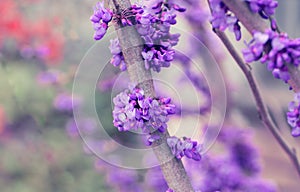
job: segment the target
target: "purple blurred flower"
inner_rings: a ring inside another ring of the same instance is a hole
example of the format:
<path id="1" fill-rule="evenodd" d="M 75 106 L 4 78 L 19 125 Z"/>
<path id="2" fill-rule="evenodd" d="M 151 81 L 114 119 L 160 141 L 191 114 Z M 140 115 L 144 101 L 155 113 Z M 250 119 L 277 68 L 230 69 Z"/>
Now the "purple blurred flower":
<path id="1" fill-rule="evenodd" d="M 235 163 L 240 169 L 242 171 L 247 175 L 252 176 L 252 175 L 256 175 L 260 172 L 260 168 L 258 160 L 258 152 L 250 141 L 251 132 L 248 130 L 241 130 L 235 127 L 228 127 L 224 129 L 220 132 L 219 139 L 228 149 L 230 158 L 234 164 Z"/>
<path id="2" fill-rule="evenodd" d="M 67 123 L 66 125 L 66 129 L 67 135 L 71 137 L 72 138 L 77 138 L 79 135 L 78 128 L 77 130 L 76 121 L 75 123 L 74 119 L 70 119 Z"/>
<path id="3" fill-rule="evenodd" d="M 253 11 L 254 13 L 258 13 L 264 18 L 268 18 L 275 13 L 275 9 L 277 8 L 278 4 L 278 2 L 274 0 L 245 0 L 248 4 L 252 12 Z"/>
<path id="4" fill-rule="evenodd" d="M 202 145 L 197 143 L 196 141 L 193 141 L 189 138 L 184 137 L 180 139 L 174 136 L 169 138 L 168 137 L 167 142 L 168 145 L 171 149 L 172 153 L 176 158 L 180 159 L 184 156 L 186 156 L 186 157 L 197 161 L 201 160 L 201 156 L 200 152 L 202 148 Z"/>
<path id="5" fill-rule="evenodd" d="M 258 152 L 250 141 L 251 132 L 248 130 L 241 130 L 235 127 L 232 127 L 228 128 L 228 127 L 224 129 L 220 132 L 219 139 L 228 149 L 230 158 L 234 164 L 236 164 L 240 169 L 242 171 L 247 175 L 252 176 L 252 175 L 256 175 L 260 172 L 260 168 L 258 160 Z"/>
<path id="6" fill-rule="evenodd" d="M 161 170 L 160 167 L 154 167 L 152 168 L 147 170 L 147 173 L 145 174 L 146 182 L 147 187 L 153 190 L 154 191 L 166 191 L 168 188 L 168 186 L 165 180 Z"/>
<path id="7" fill-rule="evenodd" d="M 200 187 L 201 191 L 223 191 L 238 192 L 243 191 L 248 192 L 252 191 L 275 192 L 276 190 L 274 186 L 258 177 L 252 177 L 245 174 L 233 163 L 229 159 L 222 157 L 218 156 L 214 158 L 210 158 L 206 157 L 200 162 L 202 163 L 201 168 L 196 170 L 202 172 L 204 180 L 200 183 L 202 184 Z"/>
<path id="8" fill-rule="evenodd" d="M 230 147 L 230 152 L 232 160 L 247 174 L 250 175 L 255 175 L 260 172 L 260 167 L 257 161 L 258 157 L 257 151 L 255 149 L 252 145 L 241 138 L 242 139 L 237 142 L 233 143 Z"/>
<path id="9" fill-rule="evenodd" d="M 288 112 L 286 113 L 287 117 L 287 121 L 288 123 L 292 128 L 292 136 L 296 137 L 300 136 L 300 112 L 299 114 L 300 106 L 300 93 L 296 93 L 293 101 L 289 103 Z"/>
<path id="10" fill-rule="evenodd" d="M 69 112 L 73 110 L 73 107 L 77 107 L 79 104 L 79 100 L 76 98 L 72 98 L 72 95 L 71 95 L 67 93 L 62 93 L 57 95 L 54 101 L 54 106 L 57 110 L 62 111 Z"/>
<path id="11" fill-rule="evenodd" d="M 50 85 L 57 84 L 59 82 L 60 72 L 56 71 L 45 71 L 47 72 L 42 72 L 38 74 L 37 80 L 39 84 L 46 85 Z"/>
<path id="12" fill-rule="evenodd" d="M 213 28 L 220 29 L 218 30 L 224 31 L 228 28 L 229 30 L 235 34 L 236 41 L 241 39 L 241 33 L 238 19 L 231 13 L 229 11 L 228 7 L 220 0 L 209 0 L 210 5 L 211 9 L 212 15 L 211 23 Z"/>

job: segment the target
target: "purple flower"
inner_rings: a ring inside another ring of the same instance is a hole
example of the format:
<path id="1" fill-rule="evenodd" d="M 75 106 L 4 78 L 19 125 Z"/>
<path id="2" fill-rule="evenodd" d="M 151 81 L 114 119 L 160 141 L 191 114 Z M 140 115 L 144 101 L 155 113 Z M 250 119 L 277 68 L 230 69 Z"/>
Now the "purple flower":
<path id="1" fill-rule="evenodd" d="M 51 85 L 59 83 L 59 81 L 60 73 L 57 71 L 45 71 L 47 72 L 42 72 L 38 75 L 37 79 L 40 84 L 45 85 Z"/>
<path id="2" fill-rule="evenodd" d="M 152 98 L 144 96 L 144 91 L 138 88 L 134 88 L 130 90 L 127 89 L 116 96 L 113 100 L 114 105 L 113 116 L 114 120 L 113 121 L 114 126 L 118 128 L 119 131 L 125 131 L 141 129 L 143 132 L 148 134 L 155 130 L 157 130 L 161 132 L 165 132 L 167 128 L 168 116 L 175 113 L 175 105 L 171 104 L 170 98 Z M 151 135 L 148 139 L 148 144 L 151 145 L 155 140 L 160 139 L 155 135 Z"/>
<path id="3" fill-rule="evenodd" d="M 116 55 L 117 54 L 121 53 L 121 46 L 120 46 L 118 38 L 110 40 L 110 44 L 109 48 L 112 54 Z"/>
<path id="4" fill-rule="evenodd" d="M 73 110 L 73 107 L 77 107 L 79 104 L 79 100 L 71 97 L 73 96 L 67 93 L 62 93 L 58 95 L 57 95 L 54 101 L 54 106 L 57 110 L 61 111 L 65 111 L 68 112 Z"/>
<path id="5" fill-rule="evenodd" d="M 184 156 L 186 156 L 186 157 L 194 160 L 197 161 L 201 160 L 201 154 L 200 154 L 202 147 L 202 145 L 196 143 L 198 142 L 194 141 L 193 141 L 189 138 L 184 137 L 180 139 L 174 136 L 169 138 L 168 137 L 167 142 L 168 145 L 171 149 L 172 153 L 176 158 L 180 159 Z"/>
<path id="6" fill-rule="evenodd" d="M 99 40 L 103 38 L 103 37 L 106 33 L 108 26 L 108 24 L 112 19 L 113 14 L 111 10 L 105 8 L 104 6 L 104 2 L 98 2 L 94 8 L 94 12 L 92 16 L 91 15 L 90 20 L 93 24 L 95 32 L 94 37 L 95 40 Z"/>
<path id="7" fill-rule="evenodd" d="M 236 40 L 240 40 L 241 38 L 241 34 L 240 27 L 238 23 L 239 22 L 237 18 L 231 13 L 229 13 L 229 10 L 224 3 L 220 0 L 209 0 L 210 5 L 211 9 L 212 15 L 211 23 L 213 28 L 220 29 L 218 30 L 225 31 L 228 27 L 231 32 L 234 32 Z"/>
<path id="8" fill-rule="evenodd" d="M 176 12 L 182 12 L 186 9 L 172 1 L 166 2 L 160 1 L 154 1 L 150 3 L 151 5 L 140 7 L 134 4 L 129 10 L 132 19 L 123 18 L 120 22 L 121 22 L 123 26 L 136 24 L 135 27 L 143 40 L 144 46 L 142 53 L 141 52 L 145 65 L 145 69 L 151 69 L 159 73 L 162 67 L 169 67 L 171 61 L 173 61 L 175 51 L 171 48 L 177 44 L 179 39 L 180 34 L 170 34 L 170 26 L 176 24 Z M 108 24 L 107 23 L 103 16 L 105 11 L 98 11 L 103 9 L 103 5 L 99 4 L 94 15 L 91 17 L 91 21 L 95 23 L 94 29 L 96 30 L 95 39 L 101 39 L 104 35 L 107 28 L 101 26 L 101 20 L 105 21 L 104 24 Z M 110 49 L 113 56 L 111 63 L 115 66 L 119 66 L 122 71 L 126 69 L 126 64 L 124 60 L 118 40 L 116 39 L 111 41 Z M 111 13 L 107 9 L 106 12 Z"/>
<path id="9" fill-rule="evenodd" d="M 146 61 L 151 61 L 154 55 L 154 51 L 153 50 L 149 50 L 148 52 L 143 51 L 142 54 L 143 59 Z"/>
<path id="10" fill-rule="evenodd" d="M 248 130 L 241 130 L 235 127 L 229 127 L 231 128 L 226 128 L 222 130 L 219 136 L 219 141 L 221 141 L 228 149 L 230 158 L 232 161 L 232 163 L 236 164 L 240 169 L 242 171 L 247 175 L 251 176 L 256 175 L 260 172 L 260 167 L 258 161 L 258 152 L 250 141 L 251 132 Z"/>
<path id="11" fill-rule="evenodd" d="M 176 11 L 181 12 L 185 11 L 185 9 L 172 1 L 166 2 L 160 0 L 152 2 L 152 5 L 143 7 L 141 12 L 137 12 L 135 17 L 137 25 L 136 26 L 137 30 L 141 36 L 144 41 L 144 48 L 142 54 L 142 56 L 145 61 L 145 68 L 155 70 L 153 71 L 159 72 L 162 67 L 169 67 L 172 60 L 175 52 L 172 48 L 173 46 L 177 45 L 180 34 L 170 34 L 170 26 L 176 24 Z"/>
<path id="12" fill-rule="evenodd" d="M 264 18 L 268 18 L 275 13 L 275 9 L 277 8 L 278 4 L 278 2 L 274 0 L 245 0 L 248 4 L 252 12 L 257 13 L 258 13 Z"/>
<path id="13" fill-rule="evenodd" d="M 94 34 L 94 38 L 95 40 L 99 40 L 102 39 L 105 34 L 107 29 L 107 25 L 104 23 L 100 24 L 100 25 L 96 27 L 94 25 L 94 28 L 97 28 Z"/>
<path id="14" fill-rule="evenodd" d="M 300 93 L 296 93 L 295 96 L 294 101 L 293 101 L 289 103 L 288 112 L 286 113 L 287 117 L 287 121 L 288 123 L 292 128 L 292 136 L 296 137 L 300 136 L 300 112 L 299 114 L 300 106 Z"/>
<path id="15" fill-rule="evenodd" d="M 112 57 L 111 61 L 110 61 L 113 66 L 118 67 L 119 67 L 121 71 L 125 71 L 127 69 L 125 60 L 124 59 L 124 58 L 118 38 L 110 40 L 110 44 L 109 48 L 113 56 Z"/>
<path id="16" fill-rule="evenodd" d="M 264 33 L 256 32 L 255 34 L 254 32 L 253 38 L 247 46 L 248 46 L 248 49 L 244 49 L 243 52 L 242 50 L 244 58 L 246 62 L 251 62 L 256 61 L 261 58 L 264 50 L 264 46 L 267 42 L 269 39 L 269 35 Z"/>
<path id="17" fill-rule="evenodd" d="M 260 60 L 263 63 L 267 63 L 267 69 L 271 71 L 274 77 L 281 79 L 286 83 L 290 78 L 287 66 L 284 64 L 290 63 L 298 67 L 300 62 L 299 58 L 300 54 L 300 39 L 289 39 L 287 35 L 283 33 L 279 34 L 273 31 L 269 30 L 264 33 L 258 32 L 254 32 L 253 38 L 247 46 L 248 48 L 243 50 L 244 59 L 248 62 L 256 61 Z M 264 55 L 264 50 L 266 52 Z"/>

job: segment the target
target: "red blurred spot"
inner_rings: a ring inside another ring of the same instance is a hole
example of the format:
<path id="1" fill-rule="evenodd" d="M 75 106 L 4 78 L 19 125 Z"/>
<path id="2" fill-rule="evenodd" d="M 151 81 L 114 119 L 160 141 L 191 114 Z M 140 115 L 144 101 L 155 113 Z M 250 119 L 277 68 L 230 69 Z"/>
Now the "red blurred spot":
<path id="1" fill-rule="evenodd" d="M 16 3 L 12 0 L 0 0 L 0 11 L 1 15 L 5 15 L 5 17 L 0 17 L 0 48 L 6 38 L 10 38 L 14 40 L 19 47 L 20 52 L 25 47 L 29 47 L 36 52 L 37 56 L 45 61 L 45 63 L 50 65 L 57 64 L 61 61 L 63 54 L 64 38 L 61 32 L 59 31 L 57 26 L 61 26 L 61 21 L 59 17 L 50 18 L 37 20 L 38 21 L 29 21 L 22 13 L 22 12 Z M 29 2 L 38 2 L 35 0 L 26 0 Z"/>
<path id="2" fill-rule="evenodd" d="M 0 134 L 3 133 L 5 126 L 5 113 L 3 108 L 1 106 L 0 109 Z"/>

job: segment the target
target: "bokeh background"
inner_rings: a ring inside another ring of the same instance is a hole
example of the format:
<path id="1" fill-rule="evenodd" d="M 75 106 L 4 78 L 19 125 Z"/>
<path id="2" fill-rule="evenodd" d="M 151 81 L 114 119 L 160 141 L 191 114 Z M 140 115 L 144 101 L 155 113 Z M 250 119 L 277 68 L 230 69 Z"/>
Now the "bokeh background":
<path id="1" fill-rule="evenodd" d="M 45 191 L 65 192 L 116 191 L 107 184 L 107 175 L 95 166 L 98 157 L 91 154 L 80 138 L 72 120 L 71 102 L 73 80 L 77 67 L 86 53 L 94 44 L 92 27 L 89 18 L 92 13 L 92 8 L 96 1 L 86 0 L 59 1 L 55 0 L 0 0 L 0 89 L 0 192 L 22 192 Z M 263 167 L 262 176 L 276 184 L 278 191 L 289 192 L 297 191 L 300 187 L 299 178 L 289 160 L 270 133 L 263 127 L 257 115 L 251 92 L 242 74 L 225 50 L 224 63 L 225 79 L 229 82 L 228 91 L 235 106 L 229 118 L 238 125 L 253 130 L 253 142 L 259 151 L 261 163 Z M 273 78 L 263 65 L 257 63 L 253 68 L 266 102 L 275 121 L 281 129 L 282 134 L 298 150 L 300 145 L 299 139 L 292 138 L 284 116 L 288 103 L 294 96 L 283 83 Z M 300 4 L 299 0 L 280 0 L 276 15 L 281 30 L 288 32 L 290 36 L 295 38 L 300 36 L 299 28 Z M 112 125 L 110 95 L 103 91 L 110 83 L 105 81 L 99 84 L 99 91 L 97 95 L 96 104 L 99 115 L 112 138 L 118 139 L 128 146 L 135 145 L 133 141 L 125 134 L 118 138 L 117 132 Z M 195 118 L 187 117 L 184 121 L 183 127 L 193 125 Z M 111 67 L 106 74 L 105 78 L 112 76 L 119 71 Z M 238 48 L 245 47 L 242 41 L 235 43 Z M 248 42 L 250 38 L 244 30 L 244 38 Z M 179 121 L 175 120 L 169 123 L 175 127 Z M 93 122 L 87 125 L 87 129 L 93 129 Z M 222 48 L 220 42 L 218 46 Z"/>

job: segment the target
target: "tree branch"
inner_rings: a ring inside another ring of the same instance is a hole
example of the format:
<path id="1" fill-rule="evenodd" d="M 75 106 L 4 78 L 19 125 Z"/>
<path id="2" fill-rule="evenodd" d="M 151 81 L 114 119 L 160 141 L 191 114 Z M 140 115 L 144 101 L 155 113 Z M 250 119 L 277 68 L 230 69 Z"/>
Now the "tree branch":
<path id="1" fill-rule="evenodd" d="M 216 28 L 216 33 L 223 43 L 238 65 L 244 74 L 249 84 L 254 97 L 259 115 L 263 123 L 269 130 L 275 138 L 281 147 L 285 152 L 288 156 L 292 162 L 299 176 L 300 176 L 300 166 L 299 161 L 297 157 L 295 149 L 290 147 L 289 145 L 284 139 L 279 132 L 277 126 L 276 128 L 274 124 L 270 117 L 270 115 L 266 107 L 265 106 L 258 87 L 254 77 L 251 71 L 248 66 L 244 63 L 242 58 L 239 55 L 227 37 L 224 33 L 217 29 Z"/>
<path id="2" fill-rule="evenodd" d="M 146 70 L 144 66 L 144 61 L 141 55 L 142 50 L 143 46 L 143 42 L 140 36 L 136 30 L 134 26 L 126 27 L 122 27 L 119 22 L 114 22 L 114 26 L 120 43 L 125 60 L 127 64 L 127 68 L 131 82 L 136 84 L 145 91 L 145 95 L 151 97 L 155 97 L 155 92 L 152 78 L 150 70 Z M 193 191 L 192 185 L 181 161 L 174 157 L 167 143 L 167 139 L 169 136 L 168 130 L 166 133 L 161 133 L 157 131 L 153 134 L 159 135 L 160 139 L 152 144 L 152 147 L 157 158 L 160 163 L 161 168 L 165 179 L 167 183 L 170 188 L 177 192 L 189 192 Z M 132 6 L 129 0 L 113 0 L 113 2 L 108 2 L 110 6 L 114 11 L 121 12 Z"/>
<path id="3" fill-rule="evenodd" d="M 255 31 L 264 32 L 269 28 L 265 21 L 258 14 L 252 13 L 245 2 L 240 0 L 222 0 L 225 4 L 235 15 L 239 20 L 252 35 Z M 288 82 L 295 92 L 300 92 L 300 69 L 291 64 L 287 64 L 288 70 L 290 74 L 291 79 Z"/>

